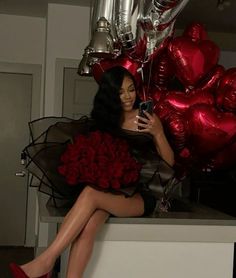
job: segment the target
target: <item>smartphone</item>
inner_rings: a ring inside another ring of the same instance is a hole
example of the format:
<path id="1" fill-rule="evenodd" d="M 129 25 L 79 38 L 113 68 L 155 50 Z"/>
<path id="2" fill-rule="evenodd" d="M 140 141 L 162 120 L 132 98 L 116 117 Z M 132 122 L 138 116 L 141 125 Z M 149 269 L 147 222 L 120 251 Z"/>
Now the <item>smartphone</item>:
<path id="1" fill-rule="evenodd" d="M 152 114 L 153 112 L 153 102 L 152 100 L 148 100 L 148 101 L 141 102 L 139 105 L 139 116 L 146 118 L 148 117 L 144 114 L 144 111 L 149 112 L 147 113 Z M 142 127 L 137 127 L 140 129 L 142 129 Z M 142 122 L 141 120 L 138 121 Z"/>
<path id="2" fill-rule="evenodd" d="M 148 101 L 141 102 L 139 105 L 139 116 L 147 118 L 146 117 L 146 114 L 145 116 L 144 111 L 149 112 L 147 113 L 152 114 L 153 112 L 153 102 L 152 100 L 148 100 Z"/>

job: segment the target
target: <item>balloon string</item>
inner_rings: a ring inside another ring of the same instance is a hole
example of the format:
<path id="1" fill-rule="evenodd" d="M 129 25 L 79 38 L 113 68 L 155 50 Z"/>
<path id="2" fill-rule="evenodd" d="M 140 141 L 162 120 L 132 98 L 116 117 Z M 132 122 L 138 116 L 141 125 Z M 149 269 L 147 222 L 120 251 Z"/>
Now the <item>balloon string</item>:
<path id="1" fill-rule="evenodd" d="M 151 76 L 153 61 L 153 57 L 152 57 L 150 62 L 149 73 L 148 81 L 147 86 L 147 92 L 149 92 L 148 96 L 149 95 L 150 97 L 150 92 L 149 87 L 150 89 Z"/>
<path id="2" fill-rule="evenodd" d="M 149 90 L 151 81 L 151 75 L 153 62 L 153 58 L 152 58 L 149 65 L 149 73 L 148 80 L 146 88 L 144 87 L 146 86 L 142 86 L 142 90 L 143 100 L 146 101 L 148 97 L 149 99 L 150 94 Z M 144 84 L 145 84 L 144 76 L 143 71 L 143 63 L 142 66 L 136 71 L 140 72 L 143 85 Z"/>
<path id="3" fill-rule="evenodd" d="M 142 93 L 143 101 L 146 101 L 147 97 L 146 96 L 146 92 L 144 86 L 144 80 L 143 67 L 143 63 L 141 67 L 137 69 L 137 73 L 138 71 L 141 75 L 142 85 Z"/>

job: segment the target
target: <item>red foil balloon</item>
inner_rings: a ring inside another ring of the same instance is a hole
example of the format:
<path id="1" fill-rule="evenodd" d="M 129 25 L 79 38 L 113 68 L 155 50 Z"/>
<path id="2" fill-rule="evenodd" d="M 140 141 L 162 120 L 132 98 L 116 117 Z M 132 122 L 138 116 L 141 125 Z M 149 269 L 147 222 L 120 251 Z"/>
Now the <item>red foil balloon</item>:
<path id="1" fill-rule="evenodd" d="M 204 79 L 200 81 L 195 88 L 197 89 L 204 90 L 208 90 L 213 92 L 214 91 L 217 89 L 220 78 L 222 77 L 225 71 L 225 68 L 221 65 L 217 65 L 203 78 Z"/>
<path id="2" fill-rule="evenodd" d="M 187 96 L 185 93 L 176 91 L 170 92 L 165 96 L 164 101 L 165 102 L 167 103 L 177 111 L 181 113 L 183 113 L 188 110 L 191 106 L 195 104 L 204 103 L 209 105 L 213 105 L 214 103 L 214 99 L 213 95 L 209 92 L 208 91 L 196 90 L 192 90 Z"/>
<path id="3" fill-rule="evenodd" d="M 151 86 L 149 89 L 149 94 L 154 103 L 154 107 L 155 105 L 159 105 L 158 104 L 162 99 L 163 97 L 164 99 L 167 92 L 166 90 L 162 90 L 155 86 Z"/>
<path id="4" fill-rule="evenodd" d="M 219 107 L 227 111 L 236 112 L 236 68 L 230 68 L 232 69 L 228 69 L 220 80 L 219 86 L 217 90 L 217 100 L 216 100 L 218 107 Z"/>
<path id="5" fill-rule="evenodd" d="M 175 113 L 175 111 L 168 103 L 161 102 L 157 103 L 154 107 L 154 111 L 163 122 L 167 121 L 169 118 L 171 114 Z"/>
<path id="6" fill-rule="evenodd" d="M 150 57 L 146 57 L 147 39 L 146 33 L 145 35 L 144 33 L 143 38 L 139 39 L 139 40 L 135 47 L 130 49 L 126 50 L 126 54 L 132 59 L 139 62 L 144 62 L 148 58 Z"/>
<path id="7" fill-rule="evenodd" d="M 197 82 L 218 62 L 219 54 L 219 49 L 213 42 L 209 41 L 200 41 L 199 44 L 194 42 L 190 39 L 186 37 L 178 37 L 171 41 L 168 48 L 170 57 L 175 65 L 176 75 L 182 82 L 186 87 L 190 87 L 196 85 Z"/>
<path id="8" fill-rule="evenodd" d="M 170 139 L 175 150 L 179 151 L 183 149 L 185 147 L 187 139 L 186 129 L 184 117 L 179 113 L 171 113 L 166 122 L 166 124 L 168 131 L 170 134 Z"/>
<path id="9" fill-rule="evenodd" d="M 185 120 L 182 114 L 176 112 L 167 102 L 161 101 L 154 106 L 154 111 L 162 121 L 172 146 L 173 146 L 174 150 L 178 152 L 184 148 L 186 144 L 187 138 L 186 128 L 185 124 Z"/>
<path id="10" fill-rule="evenodd" d="M 183 36 L 190 38 L 193 42 L 197 42 L 201 40 L 206 40 L 207 38 L 207 33 L 205 29 L 204 25 L 198 22 L 194 22 L 190 24 L 189 24 L 186 28 L 183 34 Z"/>
<path id="11" fill-rule="evenodd" d="M 121 66 L 127 69 L 135 78 L 138 85 L 141 84 L 141 76 L 139 72 L 137 71 L 141 66 L 141 64 L 127 57 L 121 56 L 117 57 L 119 58 L 113 59 L 104 59 L 99 62 L 95 63 L 92 67 L 92 73 L 96 81 L 99 83 L 103 73 L 107 70 L 113 67 L 117 66 Z"/>
<path id="12" fill-rule="evenodd" d="M 152 81 L 154 84 L 155 85 L 161 89 L 166 89 L 171 79 L 174 75 L 174 68 L 172 62 L 169 57 L 167 53 L 167 51 L 165 51 L 158 57 L 153 61 L 152 69 L 151 73 L 152 75 Z"/>
<path id="13" fill-rule="evenodd" d="M 157 60 L 159 56 L 166 51 L 167 51 L 168 46 L 169 44 L 172 40 L 173 39 L 172 36 L 168 36 L 158 47 L 155 47 L 153 52 L 150 56 L 150 62 L 152 59 L 154 62 L 156 58 Z"/>
<path id="14" fill-rule="evenodd" d="M 201 50 L 204 55 L 204 63 L 205 61 L 204 69 L 207 74 L 217 63 L 219 59 L 220 51 L 219 47 L 213 42 L 209 40 L 202 40 L 204 41 L 199 41 L 198 46 Z"/>
<path id="15" fill-rule="evenodd" d="M 191 146 L 192 150 L 195 154 L 201 155 L 208 154 L 215 154 L 224 147 L 236 141 L 236 116 L 231 113 L 225 113 L 217 111 L 214 107 L 204 104 L 196 104 L 189 109 L 185 115 L 185 119 L 187 123 L 187 126 L 189 134 L 190 135 L 188 145 Z"/>
<path id="16" fill-rule="evenodd" d="M 169 43 L 172 38 L 171 36 L 166 37 L 159 45 L 154 47 L 150 54 L 147 53 L 147 46 L 148 42 L 150 45 L 150 37 L 149 39 L 145 33 L 144 33 L 143 37 L 139 39 L 137 43 L 134 48 L 128 49 L 125 50 L 125 54 L 129 57 L 135 61 L 143 63 L 147 63 L 151 61 L 156 59 L 157 56 L 165 49 L 166 49 Z"/>

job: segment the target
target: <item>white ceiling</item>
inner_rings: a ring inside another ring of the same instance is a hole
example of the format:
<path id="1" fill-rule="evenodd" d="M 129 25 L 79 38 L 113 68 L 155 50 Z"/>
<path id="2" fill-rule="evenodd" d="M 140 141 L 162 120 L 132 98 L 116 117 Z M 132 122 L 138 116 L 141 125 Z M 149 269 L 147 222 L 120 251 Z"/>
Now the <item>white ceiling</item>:
<path id="1" fill-rule="evenodd" d="M 208 31 L 220 32 L 231 33 L 236 33 L 236 0 L 227 0 L 230 2 L 230 6 L 225 6 L 224 10 L 220 11 L 217 7 L 217 0 L 189 0 L 188 4 L 186 5 L 184 9 L 178 17 L 177 20 L 177 24 L 182 27 L 185 27 L 189 22 L 195 21 L 202 22 L 206 27 Z"/>
<path id="2" fill-rule="evenodd" d="M 189 0 L 187 5 L 178 17 L 176 23 L 176 27 L 182 29 L 189 23 L 193 21 L 197 21 L 203 23 L 206 27 L 208 31 L 222 32 L 231 33 L 236 33 L 236 0 L 227 0 L 232 2 L 229 7 L 225 7 L 224 11 L 219 11 L 216 6 L 218 0 L 207 0 L 203 1 L 197 0 Z M 42 17 L 46 17 L 47 10 L 47 6 L 48 2 L 53 3 L 69 4 L 74 5 L 86 6 L 90 6 L 90 0 L 25 0 L 0 0 L 0 13 L 7 14 L 22 15 L 29 16 Z"/>

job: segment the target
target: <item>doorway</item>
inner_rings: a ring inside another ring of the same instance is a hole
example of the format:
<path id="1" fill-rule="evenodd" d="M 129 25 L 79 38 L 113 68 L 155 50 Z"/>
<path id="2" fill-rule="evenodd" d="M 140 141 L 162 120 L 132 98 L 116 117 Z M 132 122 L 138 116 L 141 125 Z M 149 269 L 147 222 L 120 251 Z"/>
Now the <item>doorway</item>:
<path id="1" fill-rule="evenodd" d="M 1 224 L 0 241 L 0 245 L 15 246 L 34 246 L 35 234 L 35 222 L 36 212 L 35 195 L 36 193 L 34 188 L 28 188 L 28 175 L 24 171 L 24 165 L 21 165 L 20 156 L 22 150 L 29 142 L 29 137 L 28 122 L 40 116 L 41 69 L 41 65 L 33 65 L 6 63 L 0 63 L 0 154 L 0 169 L 1 173 L 0 178 L 0 187 L 1 191 L 0 198 L 0 218 Z M 16 176 L 16 172 L 20 175 Z"/>
<path id="2" fill-rule="evenodd" d="M 64 67 L 64 75 L 63 82 L 64 80 L 63 93 L 63 104 L 62 115 L 73 119 L 77 119 L 84 115 L 89 116 L 92 109 L 94 97 L 98 89 L 98 85 L 92 77 L 82 77 L 77 74 L 77 68 Z"/>
<path id="3" fill-rule="evenodd" d="M 81 61 L 72 59 L 63 59 L 59 58 L 56 60 L 55 83 L 55 94 L 57 97 L 55 100 L 54 107 L 55 115 L 59 116 L 63 116 L 75 119 L 77 119 L 83 115 L 89 115 L 93 104 L 93 99 L 98 88 L 98 85 L 93 77 L 78 76 L 77 69 L 80 62 Z"/>

